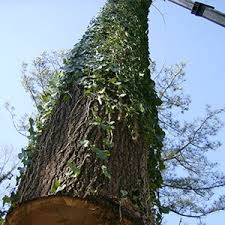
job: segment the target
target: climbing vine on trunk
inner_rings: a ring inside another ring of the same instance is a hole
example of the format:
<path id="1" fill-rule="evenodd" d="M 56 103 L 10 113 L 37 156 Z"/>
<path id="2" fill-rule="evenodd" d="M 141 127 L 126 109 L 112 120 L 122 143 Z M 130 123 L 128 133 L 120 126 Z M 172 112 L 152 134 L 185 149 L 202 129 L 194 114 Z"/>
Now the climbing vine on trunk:
<path id="1" fill-rule="evenodd" d="M 136 163 L 134 157 L 134 175 L 137 181 L 117 181 L 116 187 L 122 185 L 111 192 L 116 193 L 123 199 L 128 197 L 141 213 L 149 216 L 149 210 L 156 215 L 157 224 L 161 219 L 161 214 L 164 210 L 160 205 L 157 192 L 162 183 L 161 171 L 164 167 L 161 157 L 161 150 L 164 133 L 159 126 L 157 107 L 162 103 L 155 93 L 155 85 L 150 76 L 150 70 L 148 44 L 148 12 L 151 2 L 147 0 L 109 0 L 97 18 L 93 20 L 79 43 L 75 45 L 64 62 L 65 66 L 61 72 L 57 72 L 51 79 L 48 91 L 42 93 L 38 106 L 39 114 L 35 121 L 30 118 L 29 140 L 30 140 L 28 148 L 23 150 L 20 156 L 28 170 L 21 174 L 21 181 L 18 193 L 21 201 L 31 198 L 29 195 L 27 182 L 31 180 L 28 175 L 37 162 L 37 168 L 44 166 L 34 160 L 41 156 L 41 151 L 46 152 L 50 147 L 46 147 L 58 130 L 54 127 L 63 127 L 63 121 L 69 125 L 69 131 L 65 130 L 70 135 L 76 131 L 79 133 L 73 136 L 79 149 L 78 160 L 68 151 L 64 154 L 66 162 L 66 173 L 62 174 L 57 170 L 55 179 L 51 181 L 42 181 L 47 186 L 51 185 L 51 189 L 45 188 L 47 193 L 53 194 L 57 192 L 69 191 L 71 183 L 63 180 L 66 175 L 76 184 L 76 188 L 80 190 L 72 195 L 82 197 L 98 192 L 102 184 L 115 184 L 116 174 L 113 160 L 117 158 L 123 158 L 125 149 L 129 155 L 138 156 Z M 97 172 L 90 180 L 91 184 L 83 190 L 78 181 L 91 171 L 83 168 L 90 162 L 99 166 L 93 170 Z M 148 158 L 146 167 L 141 162 L 144 157 Z M 37 196 L 46 192 L 41 189 L 36 191 Z M 142 174 L 139 181 L 137 170 L 143 170 Z M 132 183 L 134 187 L 132 191 L 128 190 Z M 143 194 L 138 189 L 143 186 Z M 51 155 L 59 150 L 53 149 Z M 125 141 L 131 145 L 125 146 Z M 128 153 L 134 150 L 138 153 Z M 128 167 L 130 171 L 132 175 L 132 168 Z M 75 117 L 81 117 L 80 121 Z M 62 149 L 68 148 L 63 145 Z M 78 124 L 73 124 L 75 120 Z M 58 121 L 60 125 L 56 125 Z"/>

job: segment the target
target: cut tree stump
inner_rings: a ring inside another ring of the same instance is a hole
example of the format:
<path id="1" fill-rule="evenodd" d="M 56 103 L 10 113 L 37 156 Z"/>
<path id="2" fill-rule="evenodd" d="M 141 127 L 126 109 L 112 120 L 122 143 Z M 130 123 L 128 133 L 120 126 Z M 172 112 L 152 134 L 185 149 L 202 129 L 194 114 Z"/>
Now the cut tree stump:
<path id="1" fill-rule="evenodd" d="M 113 211 L 110 207 L 85 200 L 82 199 L 63 196 L 52 196 L 50 197 L 44 197 L 40 199 L 29 201 L 17 206 L 11 213 L 9 213 L 6 219 L 6 225 L 115 225 L 119 224 L 124 225 L 130 225 L 137 224 L 133 219 L 129 219 L 124 217 L 118 210 Z"/>

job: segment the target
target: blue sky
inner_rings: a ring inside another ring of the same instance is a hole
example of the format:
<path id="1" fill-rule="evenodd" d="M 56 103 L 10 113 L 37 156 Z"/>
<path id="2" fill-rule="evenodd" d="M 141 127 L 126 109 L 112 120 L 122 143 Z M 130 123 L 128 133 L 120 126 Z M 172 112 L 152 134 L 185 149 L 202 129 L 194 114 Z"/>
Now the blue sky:
<path id="1" fill-rule="evenodd" d="M 71 48 L 79 39 L 86 29 L 89 22 L 97 13 L 106 0 L 41 0 L 37 1 L 31 0 L 9 0 L 7 1 L 0 1 L 0 66 L 1 70 L 0 75 L 1 79 L 0 86 L 0 145 L 13 145 L 15 154 L 19 151 L 22 146 L 26 143 L 25 139 L 17 134 L 13 126 L 8 113 L 5 110 L 3 105 L 6 100 L 16 107 L 16 112 L 19 116 L 32 111 L 32 103 L 20 84 L 21 70 L 21 65 L 23 61 L 28 62 L 45 51 L 64 49 Z M 207 103 L 216 108 L 225 105 L 225 91 L 224 87 L 225 81 L 225 29 L 204 19 L 193 16 L 186 10 L 167 1 L 160 0 L 156 0 L 151 8 L 150 21 L 150 47 L 151 57 L 156 61 L 159 68 L 166 64 L 173 64 L 184 60 L 187 64 L 186 72 L 187 76 L 186 90 L 192 96 L 192 106 L 188 118 L 195 117 L 203 113 Z M 206 220 L 208 225 L 223 225 L 223 221 L 224 213 L 217 213 Z M 221 170 L 225 171 L 225 146 L 218 153 L 211 155 L 213 159 L 218 160 L 221 164 Z M 202 1 L 213 5 L 218 9 L 225 12 L 225 4 L 220 0 Z M 170 215 L 167 219 L 167 225 L 179 225 L 179 218 Z M 219 139 L 224 140 L 224 130 L 219 134 Z M 158 11 L 162 13 L 166 22 L 164 23 L 162 16 Z M 193 221 L 188 224 L 194 224 Z"/>

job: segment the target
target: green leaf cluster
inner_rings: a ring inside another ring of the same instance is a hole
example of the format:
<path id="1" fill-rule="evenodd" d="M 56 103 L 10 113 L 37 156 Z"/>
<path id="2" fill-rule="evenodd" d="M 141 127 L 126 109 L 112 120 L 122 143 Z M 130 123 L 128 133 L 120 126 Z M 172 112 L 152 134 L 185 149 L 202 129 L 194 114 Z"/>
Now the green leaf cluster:
<path id="1" fill-rule="evenodd" d="M 72 161 L 68 161 L 67 164 L 70 170 L 70 173 L 69 171 L 68 176 L 77 177 L 80 175 L 80 170 L 81 170 L 80 166 L 78 166 Z"/>
<path id="2" fill-rule="evenodd" d="M 0 218 L 0 225 L 4 225 L 5 220 L 2 218 Z"/>
<path id="3" fill-rule="evenodd" d="M 51 192 L 55 194 L 58 192 L 62 191 L 66 186 L 67 185 L 62 185 L 60 179 L 56 179 L 58 178 L 54 179 L 54 181 L 52 185 Z"/>

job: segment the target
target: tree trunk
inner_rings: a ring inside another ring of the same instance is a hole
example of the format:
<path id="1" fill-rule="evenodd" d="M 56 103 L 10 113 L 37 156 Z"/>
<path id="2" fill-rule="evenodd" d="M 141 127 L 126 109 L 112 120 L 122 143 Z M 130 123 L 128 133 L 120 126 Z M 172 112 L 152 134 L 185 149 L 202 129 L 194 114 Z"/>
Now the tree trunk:
<path id="1" fill-rule="evenodd" d="M 157 100 L 154 89 L 154 84 L 149 77 L 149 71 L 147 25 L 148 12 L 151 1 L 147 0 L 109 0 L 98 17 L 94 20 L 82 39 L 73 49 L 64 69 L 65 76 L 58 100 L 38 140 L 32 156 L 32 162 L 23 176 L 18 189 L 18 206 L 8 215 L 6 224 L 10 225 L 25 224 L 40 224 L 47 220 L 49 224 L 139 224 L 155 224 L 155 218 L 153 208 L 151 184 L 156 180 L 157 164 L 150 158 L 155 158 L 159 151 L 156 147 L 156 128 L 158 129 L 156 108 Z M 144 123 L 150 123 L 147 127 L 152 129 L 150 138 L 146 138 L 146 128 Z M 91 213 L 94 207 L 95 216 Z M 64 217 L 58 218 L 63 213 Z M 136 86 L 140 90 L 135 90 Z"/>

